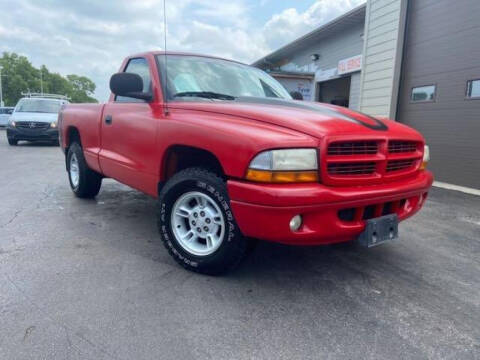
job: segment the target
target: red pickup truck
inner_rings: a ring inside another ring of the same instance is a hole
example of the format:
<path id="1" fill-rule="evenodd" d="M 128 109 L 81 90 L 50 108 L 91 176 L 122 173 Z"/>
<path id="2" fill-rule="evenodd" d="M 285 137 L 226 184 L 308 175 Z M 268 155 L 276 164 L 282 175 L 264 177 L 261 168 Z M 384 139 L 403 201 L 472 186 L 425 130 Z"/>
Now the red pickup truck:
<path id="1" fill-rule="evenodd" d="M 214 57 L 180 53 L 149 52 L 130 56 L 124 61 L 119 72 L 110 78 L 111 97 L 106 104 L 69 104 L 59 114 L 60 145 L 66 156 L 66 167 L 71 187 L 76 197 L 85 198 L 97 196 L 103 177 L 113 178 L 158 199 L 158 227 L 163 242 L 174 259 L 188 269 L 204 273 L 219 274 L 235 267 L 245 255 L 253 238 L 295 245 L 319 245 L 357 240 L 365 246 L 373 246 L 397 237 L 397 223 L 416 213 L 424 203 L 433 180 L 432 174 L 425 169 L 428 158 L 428 148 L 419 132 L 397 122 L 373 117 L 329 104 L 295 101 L 279 83 L 263 71 L 240 63 Z"/>

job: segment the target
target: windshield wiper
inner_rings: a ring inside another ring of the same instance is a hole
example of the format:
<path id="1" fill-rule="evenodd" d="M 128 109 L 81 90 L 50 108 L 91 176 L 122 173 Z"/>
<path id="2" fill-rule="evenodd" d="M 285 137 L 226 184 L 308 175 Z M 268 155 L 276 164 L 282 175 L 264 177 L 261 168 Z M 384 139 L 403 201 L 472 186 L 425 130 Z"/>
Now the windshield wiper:
<path id="1" fill-rule="evenodd" d="M 235 100 L 235 97 L 230 95 L 207 91 L 187 91 L 185 92 L 181 92 L 174 94 L 174 97 L 199 97 L 212 99 L 229 100 Z"/>

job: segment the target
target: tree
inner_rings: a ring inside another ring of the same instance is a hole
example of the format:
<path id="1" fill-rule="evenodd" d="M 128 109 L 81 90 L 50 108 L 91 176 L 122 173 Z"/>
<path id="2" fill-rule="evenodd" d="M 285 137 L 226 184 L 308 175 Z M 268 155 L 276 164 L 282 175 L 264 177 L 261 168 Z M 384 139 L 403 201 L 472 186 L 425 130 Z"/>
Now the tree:
<path id="1" fill-rule="evenodd" d="M 73 74 L 64 77 L 58 73 L 51 73 L 44 64 L 38 69 L 33 66 L 25 56 L 20 56 L 15 53 L 4 52 L 0 59 L 0 63 L 3 67 L 2 74 L 2 78 L 3 98 L 6 106 L 14 106 L 22 96 L 21 92 L 41 92 L 42 88 L 44 93 L 50 93 L 68 96 L 72 102 L 98 102 L 93 96 L 96 87 L 94 82 L 86 77 Z"/>
<path id="2" fill-rule="evenodd" d="M 72 74 L 71 75 L 67 75 L 67 79 L 70 84 L 72 88 L 71 98 L 73 102 L 97 102 L 97 100 L 90 96 L 94 93 L 96 87 L 94 82 L 88 78 L 84 76 L 80 76 Z"/>

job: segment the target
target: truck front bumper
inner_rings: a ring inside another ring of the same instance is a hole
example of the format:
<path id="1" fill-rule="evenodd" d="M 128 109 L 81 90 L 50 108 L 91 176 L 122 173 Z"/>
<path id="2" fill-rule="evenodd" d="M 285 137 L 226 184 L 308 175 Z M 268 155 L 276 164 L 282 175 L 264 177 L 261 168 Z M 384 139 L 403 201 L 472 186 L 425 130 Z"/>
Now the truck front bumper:
<path id="1" fill-rule="evenodd" d="M 250 237 L 288 244 L 307 245 L 328 244 L 355 240 L 365 228 L 365 220 L 388 214 L 396 213 L 400 221 L 414 215 L 423 205 L 433 181 L 433 175 L 428 171 L 420 171 L 413 177 L 379 185 L 348 187 L 328 187 L 321 184 L 297 184 L 293 185 L 261 184 L 232 180 L 228 180 L 228 189 L 234 216 L 243 234 Z M 302 226 L 295 232 L 290 229 L 290 220 L 296 215 L 301 215 L 303 220 Z"/>

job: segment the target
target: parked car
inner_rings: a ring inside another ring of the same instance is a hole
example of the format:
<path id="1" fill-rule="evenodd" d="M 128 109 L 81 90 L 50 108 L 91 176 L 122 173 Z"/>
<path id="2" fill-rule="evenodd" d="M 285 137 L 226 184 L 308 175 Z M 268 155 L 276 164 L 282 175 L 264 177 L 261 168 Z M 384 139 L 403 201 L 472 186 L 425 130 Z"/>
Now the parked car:
<path id="1" fill-rule="evenodd" d="M 12 107 L 0 107 L 0 127 L 4 127 L 7 126 L 8 122 L 9 119 L 12 113 L 14 108 Z"/>
<path id="2" fill-rule="evenodd" d="M 69 103 L 65 96 L 49 94 L 29 94 L 19 100 L 9 120 L 7 128 L 7 137 L 9 145 L 17 145 L 18 141 L 22 140 L 33 141 L 50 141 L 58 144 L 58 131 L 57 124 L 58 112 L 62 106 Z"/>
<path id="3" fill-rule="evenodd" d="M 208 274 L 218 274 L 235 267 L 245 255 L 253 238 L 293 245 L 321 245 L 358 240 L 360 244 L 369 247 L 397 238 L 397 223 L 411 216 L 423 206 L 434 177 L 425 168 L 430 156 L 423 137 L 415 130 L 397 122 L 376 118 L 333 105 L 294 101 L 279 83 L 263 71 L 237 62 L 206 56 L 170 53 L 166 62 L 164 53 L 151 52 L 127 57 L 119 71 L 110 78 L 111 97 L 106 104 L 85 104 L 67 105 L 59 114 L 61 148 L 66 155 L 66 168 L 71 188 L 77 197 L 88 198 L 98 195 L 103 177 L 113 178 L 158 199 L 158 227 L 163 243 L 175 260 L 187 269 Z"/>

